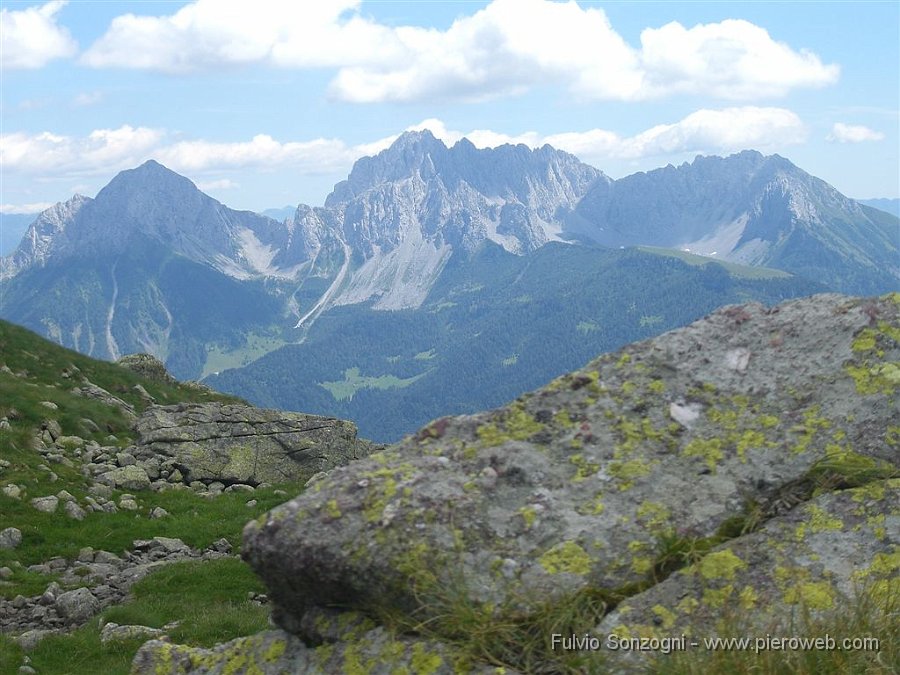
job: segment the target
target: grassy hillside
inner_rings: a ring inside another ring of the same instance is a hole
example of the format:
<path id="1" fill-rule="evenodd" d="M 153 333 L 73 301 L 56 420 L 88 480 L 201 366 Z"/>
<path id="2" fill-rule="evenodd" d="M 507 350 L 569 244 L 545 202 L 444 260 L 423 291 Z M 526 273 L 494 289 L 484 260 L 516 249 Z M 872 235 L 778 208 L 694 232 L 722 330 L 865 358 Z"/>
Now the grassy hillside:
<path id="1" fill-rule="evenodd" d="M 90 494 L 93 480 L 83 475 L 76 452 L 66 453 L 66 462 L 53 463 L 35 449 L 35 437 L 47 423 L 58 422 L 63 435 L 124 448 L 133 441 L 129 421 L 119 408 L 70 393 L 72 388 L 83 385 L 83 377 L 141 411 L 147 404 L 135 388 L 139 384 L 159 402 L 237 400 L 193 385 L 149 380 L 112 363 L 97 361 L 54 344 L 21 327 L 0 320 L 0 415 L 9 425 L 0 423 L 0 487 L 14 485 L 24 490 L 19 499 L 0 492 L 0 531 L 13 526 L 22 532 L 22 544 L 14 549 L 0 549 L 0 567 L 9 571 L 0 575 L 0 599 L 39 595 L 60 575 L 31 572 L 28 567 L 60 557 L 72 562 L 85 546 L 121 555 L 137 540 L 161 536 L 179 538 L 192 547 L 202 549 L 224 536 L 238 549 L 244 523 L 285 500 L 285 492 L 275 486 L 253 492 L 254 505 L 247 506 L 248 494 L 227 493 L 211 499 L 187 490 L 133 492 L 138 508 L 111 513 L 94 511 L 79 521 L 58 513 L 43 513 L 30 506 L 30 498 L 67 492 L 81 503 Z M 229 558 L 220 561 L 171 563 L 143 580 L 132 590 L 133 600 L 107 609 L 70 635 L 46 638 L 30 655 L 32 666 L 40 673 L 126 674 L 140 640 L 100 646 L 99 625 L 111 621 L 160 627 L 172 621 L 182 622 L 175 632 L 192 644 L 208 645 L 266 628 L 268 609 L 248 601 L 248 593 L 265 591 L 259 581 L 239 559 Z M 0 633 L 0 675 L 17 673 L 24 653 L 9 637 Z M 162 519 L 151 519 L 148 513 L 157 506 L 170 513 Z M 123 492 L 115 489 L 108 500 L 119 503 Z"/>

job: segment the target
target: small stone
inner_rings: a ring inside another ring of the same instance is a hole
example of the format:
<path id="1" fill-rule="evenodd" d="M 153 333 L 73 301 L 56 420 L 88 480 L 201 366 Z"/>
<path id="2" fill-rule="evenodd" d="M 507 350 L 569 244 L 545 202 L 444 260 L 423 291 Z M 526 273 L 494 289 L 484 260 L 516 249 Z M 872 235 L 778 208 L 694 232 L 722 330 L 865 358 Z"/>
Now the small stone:
<path id="1" fill-rule="evenodd" d="M 101 644 L 105 645 L 111 642 L 117 642 L 136 639 L 147 640 L 160 637 L 166 633 L 163 629 L 154 628 L 141 625 L 121 625 L 111 622 L 102 627 L 100 638 Z"/>
<path id="2" fill-rule="evenodd" d="M 181 539 L 157 536 L 152 539 L 157 544 L 153 548 L 161 547 L 167 554 L 189 552 L 190 548 Z"/>
<path id="3" fill-rule="evenodd" d="M 9 527 L 0 531 L 0 549 L 15 549 L 22 543 L 22 534 L 20 530 L 14 527 Z"/>
<path id="4" fill-rule="evenodd" d="M 3 494 L 11 498 L 20 499 L 22 494 L 22 489 L 18 486 L 13 484 L 9 484 L 2 488 Z"/>
<path id="5" fill-rule="evenodd" d="M 87 513 L 76 501 L 66 501 L 63 508 L 66 515 L 71 518 L 80 521 L 86 517 Z"/>
<path id="6" fill-rule="evenodd" d="M 30 502 L 33 507 L 37 510 L 46 513 L 54 513 L 58 507 L 59 501 L 58 497 L 52 495 L 49 496 L 33 498 Z"/>
<path id="7" fill-rule="evenodd" d="M 221 538 L 211 544 L 208 550 L 224 553 L 230 553 L 232 550 L 232 546 L 228 539 L 225 538 Z"/>
<path id="8" fill-rule="evenodd" d="M 132 511 L 138 510 L 139 507 L 137 502 L 132 498 L 129 499 L 124 496 L 119 500 L 119 508 Z"/>
<path id="9" fill-rule="evenodd" d="M 120 557 L 110 552 L 104 550 L 96 551 L 93 562 L 105 564 L 120 564 L 122 561 Z"/>
<path id="10" fill-rule="evenodd" d="M 26 631 L 16 638 L 15 641 L 23 651 L 28 652 L 34 650 L 41 640 L 48 636 L 56 634 L 57 631 L 37 629 Z M 20 673 L 25 672 L 37 672 L 27 666 L 24 666 L 18 670 Z M 29 671 L 23 671 L 23 668 L 29 668 Z"/>
<path id="11" fill-rule="evenodd" d="M 42 401 L 41 400 L 40 405 L 51 410 L 57 410 L 59 406 L 55 403 L 50 401 Z"/>
<path id="12" fill-rule="evenodd" d="M 55 607 L 60 615 L 73 623 L 81 623 L 93 616 L 100 608 L 99 602 L 87 588 L 80 588 L 60 594 L 56 599 Z"/>
<path id="13" fill-rule="evenodd" d="M 92 420 L 88 418 L 81 418 L 79 421 L 80 425 L 90 433 L 95 433 L 100 431 L 99 426 Z"/>
<path id="14" fill-rule="evenodd" d="M 257 506 L 258 502 L 255 498 L 246 502 L 246 506 L 250 508 Z"/>
<path id="15" fill-rule="evenodd" d="M 234 484 L 227 487 L 224 492 L 228 493 L 237 492 L 242 492 L 246 493 L 255 491 L 254 487 L 246 484 L 238 483 L 239 484 Z"/>
<path id="16" fill-rule="evenodd" d="M 137 491 L 149 489 L 150 485 L 150 481 L 149 477 L 144 469 L 136 465 L 129 465 L 111 470 L 98 476 L 98 481 L 111 487 Z"/>
<path id="17" fill-rule="evenodd" d="M 116 454 L 116 464 L 120 467 L 132 466 L 137 464 L 136 458 L 131 454 L 127 452 L 120 452 Z"/>
<path id="18" fill-rule="evenodd" d="M 149 514 L 150 519 L 160 519 L 168 516 L 170 514 L 166 510 L 161 507 L 154 507 Z"/>

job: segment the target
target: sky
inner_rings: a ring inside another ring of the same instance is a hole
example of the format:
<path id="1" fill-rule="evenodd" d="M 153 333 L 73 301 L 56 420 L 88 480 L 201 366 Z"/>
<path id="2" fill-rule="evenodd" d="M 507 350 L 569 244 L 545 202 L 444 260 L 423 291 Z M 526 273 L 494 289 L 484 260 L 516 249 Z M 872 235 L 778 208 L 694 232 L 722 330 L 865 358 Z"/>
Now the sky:
<path id="1" fill-rule="evenodd" d="M 0 0 L 0 213 L 36 212 L 77 193 L 93 197 L 117 172 L 154 159 L 193 180 L 204 191 L 232 208 L 259 210 L 303 203 L 318 206 L 359 157 L 380 151 L 405 130 L 427 128 L 450 146 L 465 135 L 480 148 L 519 142 L 536 148 L 548 142 L 617 178 L 710 154 L 725 155 L 748 148 L 783 156 L 853 198 L 900 197 L 900 2 L 606 2 L 531 0 L 456 1 L 282 0 L 111 1 L 81 0 L 39 2 Z"/>

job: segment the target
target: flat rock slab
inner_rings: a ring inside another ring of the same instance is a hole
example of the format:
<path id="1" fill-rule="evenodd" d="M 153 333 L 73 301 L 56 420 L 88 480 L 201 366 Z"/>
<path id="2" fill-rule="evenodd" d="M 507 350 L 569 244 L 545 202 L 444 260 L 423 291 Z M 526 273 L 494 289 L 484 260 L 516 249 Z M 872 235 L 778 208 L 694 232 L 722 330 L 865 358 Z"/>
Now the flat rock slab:
<path id="1" fill-rule="evenodd" d="M 404 611 L 420 608 L 428 618 L 427 593 L 461 595 L 503 612 L 525 611 L 588 587 L 614 592 L 650 581 L 666 536 L 707 539 L 755 504 L 766 519 L 811 499 L 811 471 L 828 466 L 863 465 L 881 476 L 897 466 L 899 437 L 896 392 L 900 377 L 900 293 L 869 300 L 830 294 L 794 301 L 769 309 L 757 304 L 726 307 L 691 325 L 602 357 L 503 408 L 476 415 L 438 420 L 394 447 L 333 471 L 302 494 L 245 527 L 243 555 L 267 584 L 276 620 L 287 630 L 301 632 L 302 615 L 313 606 L 341 606 L 371 611 L 382 606 Z"/>
<path id="2" fill-rule="evenodd" d="M 259 484 L 263 482 L 276 483 L 305 481 L 313 475 L 367 455 L 372 449 L 368 442 L 357 438 L 357 427 L 350 422 L 318 416 L 264 409 L 238 404 L 210 403 L 189 403 L 169 406 L 150 406 L 135 423 L 138 451 L 149 450 L 159 455 L 174 458 L 186 481 Z"/>

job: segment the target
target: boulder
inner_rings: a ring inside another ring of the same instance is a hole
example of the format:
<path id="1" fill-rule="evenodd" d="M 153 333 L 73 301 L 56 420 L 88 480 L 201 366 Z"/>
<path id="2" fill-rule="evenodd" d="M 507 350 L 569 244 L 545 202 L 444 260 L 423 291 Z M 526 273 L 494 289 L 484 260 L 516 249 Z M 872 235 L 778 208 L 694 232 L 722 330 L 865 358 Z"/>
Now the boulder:
<path id="1" fill-rule="evenodd" d="M 64 505 L 64 511 L 67 516 L 75 520 L 81 521 L 86 517 L 87 513 L 76 501 L 66 501 Z"/>
<path id="2" fill-rule="evenodd" d="M 135 419 L 135 410 L 132 405 L 117 397 L 101 387 L 84 378 L 83 379 L 80 387 L 73 388 L 70 393 L 74 395 L 83 397 L 99 401 L 107 406 L 119 408 L 122 413 L 129 419 Z"/>
<path id="3" fill-rule="evenodd" d="M 101 628 L 100 640 L 101 644 L 106 645 L 110 643 L 140 639 L 148 640 L 161 637 L 165 634 L 165 630 L 141 625 L 120 625 L 111 621 Z"/>
<path id="4" fill-rule="evenodd" d="M 57 596 L 55 601 L 55 605 L 57 612 L 71 623 L 78 624 L 82 623 L 98 612 L 100 608 L 100 604 L 96 597 L 86 588 L 79 588 L 74 590 L 62 593 Z"/>
<path id="5" fill-rule="evenodd" d="M 58 497 L 51 495 L 52 496 L 39 497 L 33 498 L 30 502 L 33 507 L 37 510 L 46 513 L 54 513 L 58 507 L 59 501 Z"/>
<path id="6" fill-rule="evenodd" d="M 723 308 L 695 324 L 606 355 L 497 411 L 438 420 L 390 449 L 332 471 L 297 497 L 246 526 L 242 555 L 265 581 L 277 624 L 303 636 L 302 617 L 314 607 L 343 606 L 377 614 L 387 607 L 399 613 L 417 612 L 422 621 L 439 618 L 450 598 L 464 598 L 479 611 L 518 616 L 554 602 L 566 603 L 586 590 L 605 598 L 631 594 L 658 581 L 672 539 L 713 543 L 732 536 L 738 522 L 750 529 L 804 504 L 823 491 L 850 488 L 895 475 L 898 467 L 897 387 L 900 382 L 900 294 L 867 300 L 829 294 L 789 302 L 770 309 L 757 304 Z M 899 541 L 895 519 L 880 529 L 882 539 L 863 549 L 868 562 Z M 799 509 L 794 526 L 815 530 L 819 511 Z M 837 529 L 825 531 L 822 546 L 847 547 Z M 820 583 L 826 567 L 810 567 L 810 583 Z M 766 547 L 762 535 L 748 545 Z M 885 483 L 884 491 L 897 491 L 896 483 Z"/>
<path id="7" fill-rule="evenodd" d="M 139 353 L 123 356 L 116 361 L 117 365 L 132 371 L 145 378 L 157 382 L 169 384 L 174 384 L 176 381 L 168 372 L 164 364 L 153 355 L 145 353 Z"/>
<path id="8" fill-rule="evenodd" d="M 106 472 L 98 476 L 97 480 L 110 487 L 115 488 L 135 491 L 149 489 L 150 485 L 150 480 L 145 469 L 136 465 L 129 465 L 122 467 L 116 468 Z"/>
<path id="9" fill-rule="evenodd" d="M 8 527 L 0 531 L 0 549 L 15 549 L 22 543 L 22 533 L 18 528 L 12 527 Z"/>
<path id="10" fill-rule="evenodd" d="M 137 455 L 148 450 L 164 458 L 171 458 L 185 481 L 208 483 L 218 481 L 225 485 L 235 483 L 255 484 L 304 481 L 317 472 L 341 465 L 369 454 L 372 445 L 357 438 L 357 427 L 350 422 L 331 418 L 263 409 L 241 404 L 216 403 L 190 403 L 167 406 L 152 406 L 136 421 Z"/>

